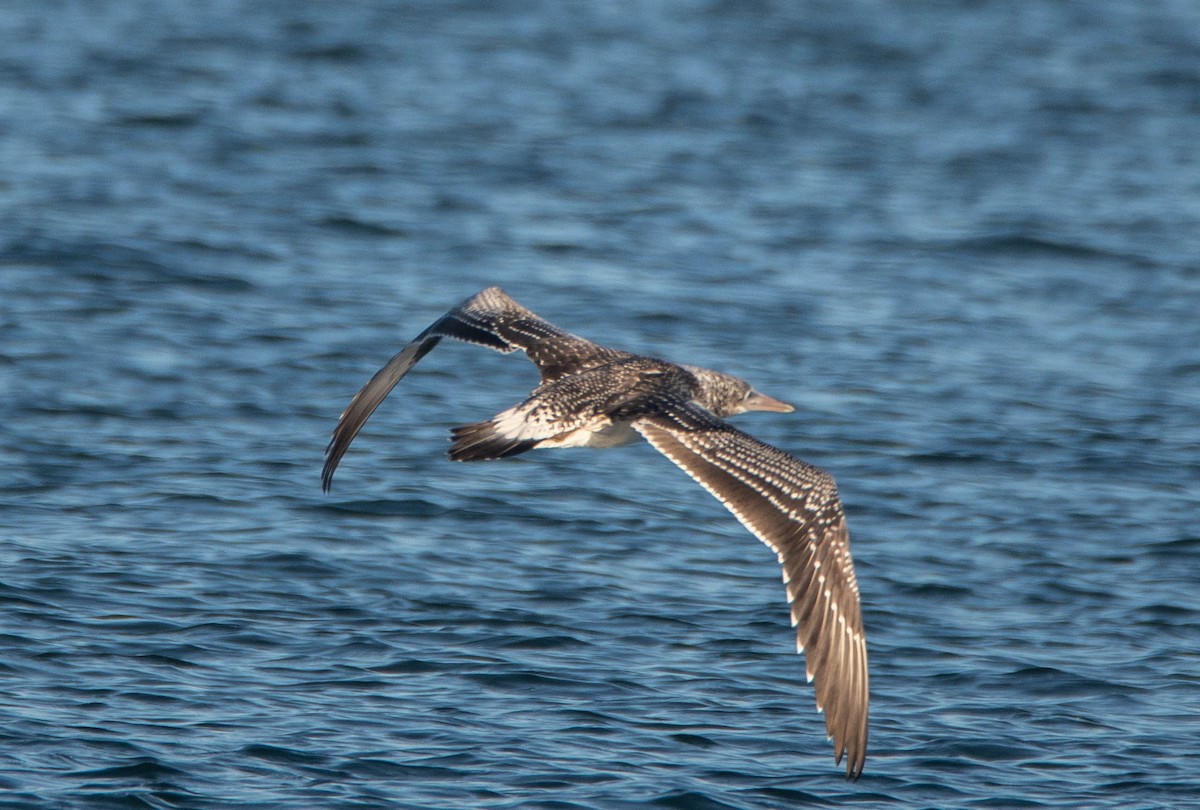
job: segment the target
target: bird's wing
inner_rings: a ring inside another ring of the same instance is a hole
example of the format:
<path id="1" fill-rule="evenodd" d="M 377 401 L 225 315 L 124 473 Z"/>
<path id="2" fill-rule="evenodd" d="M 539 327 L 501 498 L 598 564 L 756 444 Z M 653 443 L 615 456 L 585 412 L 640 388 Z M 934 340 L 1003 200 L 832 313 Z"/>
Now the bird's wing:
<path id="1" fill-rule="evenodd" d="M 506 353 L 523 350 L 539 369 L 543 383 L 552 381 L 566 374 L 600 365 L 628 355 L 621 351 L 600 346 L 556 327 L 522 306 L 496 286 L 472 296 L 437 320 L 391 359 L 357 392 L 340 418 L 326 451 L 322 477 L 323 490 L 328 490 L 338 463 L 359 431 L 376 408 L 403 377 L 446 336 Z"/>
<path id="2" fill-rule="evenodd" d="M 844 512 L 833 480 L 828 474 L 742 432 L 693 405 L 675 403 L 633 421 L 633 427 L 655 447 L 723 503 L 747 529 L 775 551 L 782 566 L 799 651 L 804 652 L 808 679 L 814 683 L 818 709 L 825 712 L 826 727 L 838 762 L 847 757 L 847 777 L 857 778 L 864 765 L 868 735 L 868 685 L 867 654 L 857 581 L 852 561 Z"/>

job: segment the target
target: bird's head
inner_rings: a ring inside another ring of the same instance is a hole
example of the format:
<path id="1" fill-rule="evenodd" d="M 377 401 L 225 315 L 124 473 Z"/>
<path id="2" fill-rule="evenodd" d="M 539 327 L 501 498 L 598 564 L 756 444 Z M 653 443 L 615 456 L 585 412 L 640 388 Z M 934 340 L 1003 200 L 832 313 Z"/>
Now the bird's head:
<path id="1" fill-rule="evenodd" d="M 692 366 L 683 366 L 697 379 L 699 386 L 694 401 L 715 415 L 722 418 L 750 411 L 768 411 L 785 413 L 794 411 L 794 407 L 787 403 L 760 393 L 745 381 L 732 375 Z"/>

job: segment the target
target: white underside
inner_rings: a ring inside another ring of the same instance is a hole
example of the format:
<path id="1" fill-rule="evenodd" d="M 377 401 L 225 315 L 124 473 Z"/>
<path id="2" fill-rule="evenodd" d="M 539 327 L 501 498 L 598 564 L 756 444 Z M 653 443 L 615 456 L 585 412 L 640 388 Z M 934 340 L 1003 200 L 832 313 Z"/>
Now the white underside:
<path id="1" fill-rule="evenodd" d="M 588 423 L 569 431 L 558 433 L 561 428 L 552 421 L 539 419 L 535 409 L 527 402 L 498 413 L 490 422 L 497 434 L 515 440 L 539 440 L 537 448 L 587 447 L 602 448 L 618 446 L 635 442 L 642 437 L 631 428 L 629 422 L 612 423 L 606 416 L 597 415 Z"/>
<path id="2" fill-rule="evenodd" d="M 554 448 L 577 447 L 604 448 L 620 446 L 635 442 L 641 438 L 640 434 L 633 430 L 628 422 L 610 423 L 606 421 L 605 425 L 589 426 L 544 440 L 538 444 L 536 448 Z"/>

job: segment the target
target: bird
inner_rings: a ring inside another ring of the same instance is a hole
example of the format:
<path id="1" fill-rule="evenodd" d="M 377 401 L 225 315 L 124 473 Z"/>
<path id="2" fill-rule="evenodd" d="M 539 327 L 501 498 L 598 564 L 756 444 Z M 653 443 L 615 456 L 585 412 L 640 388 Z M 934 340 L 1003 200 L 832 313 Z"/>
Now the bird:
<path id="1" fill-rule="evenodd" d="M 453 428 L 449 458 L 460 462 L 506 458 L 535 449 L 577 447 L 609 448 L 644 439 L 720 501 L 748 531 L 777 553 L 800 652 L 839 765 L 846 758 L 846 777 L 855 780 L 862 774 L 867 752 L 869 701 L 867 654 L 859 588 L 850 551 L 846 517 L 834 479 L 827 473 L 730 425 L 725 419 L 747 411 L 793 412 L 794 406 L 763 394 L 733 375 L 602 346 L 557 327 L 521 305 L 497 286 L 471 296 L 442 316 L 394 355 L 353 397 L 339 419 L 325 453 L 321 488 L 328 493 L 336 467 L 369 417 L 403 377 L 445 337 L 506 353 L 523 351 L 540 372 L 540 382 L 525 400 L 485 420 Z"/>

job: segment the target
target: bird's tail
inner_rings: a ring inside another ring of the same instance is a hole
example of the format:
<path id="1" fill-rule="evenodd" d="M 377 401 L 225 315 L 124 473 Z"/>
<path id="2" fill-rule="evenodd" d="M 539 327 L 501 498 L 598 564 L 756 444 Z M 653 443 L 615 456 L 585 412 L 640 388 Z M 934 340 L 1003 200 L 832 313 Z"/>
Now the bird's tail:
<path id="1" fill-rule="evenodd" d="M 524 453 L 534 448 L 542 440 L 535 438 L 519 438 L 504 434 L 499 430 L 493 420 L 489 420 L 455 427 L 451 431 L 454 442 L 449 451 L 449 458 L 456 461 L 478 461 L 496 459 Z"/>

